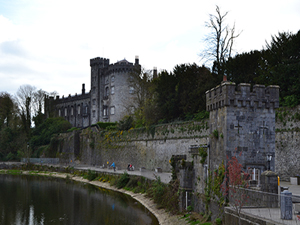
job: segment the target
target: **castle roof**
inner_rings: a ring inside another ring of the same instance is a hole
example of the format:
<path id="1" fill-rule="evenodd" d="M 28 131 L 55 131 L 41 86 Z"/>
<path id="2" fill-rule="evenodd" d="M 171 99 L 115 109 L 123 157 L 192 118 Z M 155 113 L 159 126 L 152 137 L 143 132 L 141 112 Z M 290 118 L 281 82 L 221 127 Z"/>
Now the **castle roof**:
<path id="1" fill-rule="evenodd" d="M 124 59 L 116 62 L 116 64 L 129 64 L 129 63 L 124 57 Z"/>

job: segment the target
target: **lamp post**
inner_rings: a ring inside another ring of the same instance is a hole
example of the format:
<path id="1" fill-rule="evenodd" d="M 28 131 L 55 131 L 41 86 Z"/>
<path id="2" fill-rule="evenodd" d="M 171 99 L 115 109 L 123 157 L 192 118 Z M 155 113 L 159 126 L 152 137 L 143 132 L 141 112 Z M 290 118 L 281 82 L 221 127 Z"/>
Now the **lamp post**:
<path id="1" fill-rule="evenodd" d="M 269 171 L 270 169 L 270 164 L 272 160 L 272 156 L 273 155 L 269 154 L 267 155 L 268 169 Z"/>

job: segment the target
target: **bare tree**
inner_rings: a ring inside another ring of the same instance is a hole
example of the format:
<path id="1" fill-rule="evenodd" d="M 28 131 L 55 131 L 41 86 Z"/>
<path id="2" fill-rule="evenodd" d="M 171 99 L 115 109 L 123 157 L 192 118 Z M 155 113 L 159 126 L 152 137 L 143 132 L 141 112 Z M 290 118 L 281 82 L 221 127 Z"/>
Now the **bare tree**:
<path id="1" fill-rule="evenodd" d="M 223 67 L 225 61 L 231 56 L 233 49 L 234 39 L 239 38 L 240 33 L 236 34 L 235 27 L 235 23 L 232 28 L 225 24 L 225 17 L 229 14 L 226 11 L 223 15 L 221 12 L 219 6 L 216 6 L 216 15 L 210 14 L 209 17 L 209 21 L 205 23 L 205 26 L 211 30 L 211 31 L 206 37 L 204 41 L 206 46 L 206 47 L 200 54 L 201 60 L 205 60 L 207 62 L 212 60 L 214 63 L 214 70 L 216 70 L 219 75 L 224 75 L 224 71 L 222 67 Z"/>
<path id="2" fill-rule="evenodd" d="M 142 125 L 149 125 L 155 122 L 157 117 L 156 116 L 157 113 L 156 106 L 154 99 L 154 94 L 155 96 L 153 83 L 152 81 L 153 79 L 152 70 L 146 70 L 142 67 L 138 67 L 133 70 L 128 79 L 128 83 L 129 83 L 132 95 L 130 106 L 134 107 L 135 120 L 141 121 Z"/>
<path id="3" fill-rule="evenodd" d="M 31 126 L 32 112 L 32 103 L 34 98 L 36 87 L 29 85 L 23 85 L 21 86 L 20 86 L 16 94 L 15 98 L 18 105 L 20 117 L 22 118 L 22 122 L 27 135 L 29 135 L 29 130 Z"/>

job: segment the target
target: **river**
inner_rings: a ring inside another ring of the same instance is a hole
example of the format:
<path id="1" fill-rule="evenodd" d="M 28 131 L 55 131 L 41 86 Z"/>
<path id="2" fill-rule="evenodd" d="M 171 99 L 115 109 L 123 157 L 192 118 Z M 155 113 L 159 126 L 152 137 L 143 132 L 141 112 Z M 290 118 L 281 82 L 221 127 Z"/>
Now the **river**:
<path id="1" fill-rule="evenodd" d="M 159 225 L 156 217 L 152 214 L 141 204 L 127 195 L 94 186 L 89 184 L 51 177 L 20 175 L 14 175 L 0 174 L 0 225 L 44 225 L 48 224 L 71 225 L 119 225 Z"/>

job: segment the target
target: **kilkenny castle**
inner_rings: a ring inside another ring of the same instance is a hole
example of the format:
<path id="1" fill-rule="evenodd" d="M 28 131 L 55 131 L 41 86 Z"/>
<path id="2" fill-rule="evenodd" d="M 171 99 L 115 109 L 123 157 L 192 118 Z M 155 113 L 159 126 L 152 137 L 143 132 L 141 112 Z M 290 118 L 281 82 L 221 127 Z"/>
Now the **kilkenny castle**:
<path id="1" fill-rule="evenodd" d="M 90 59 L 91 75 L 91 90 L 87 93 L 85 89 L 85 84 L 82 84 L 81 94 L 70 95 L 67 97 L 62 96 L 60 99 L 58 95 L 55 99 L 52 97 L 46 97 L 45 112 L 49 115 L 50 112 L 54 111 L 55 115 L 63 117 L 70 122 L 72 126 L 82 128 L 87 127 L 100 121 L 105 122 L 113 122 L 121 120 L 123 116 L 131 113 L 134 106 L 134 87 L 130 79 L 132 71 L 136 68 L 140 68 L 138 56 L 135 59 L 135 63 L 130 63 L 125 59 L 112 64 L 109 63 L 109 59 L 97 57 L 98 58 Z"/>

